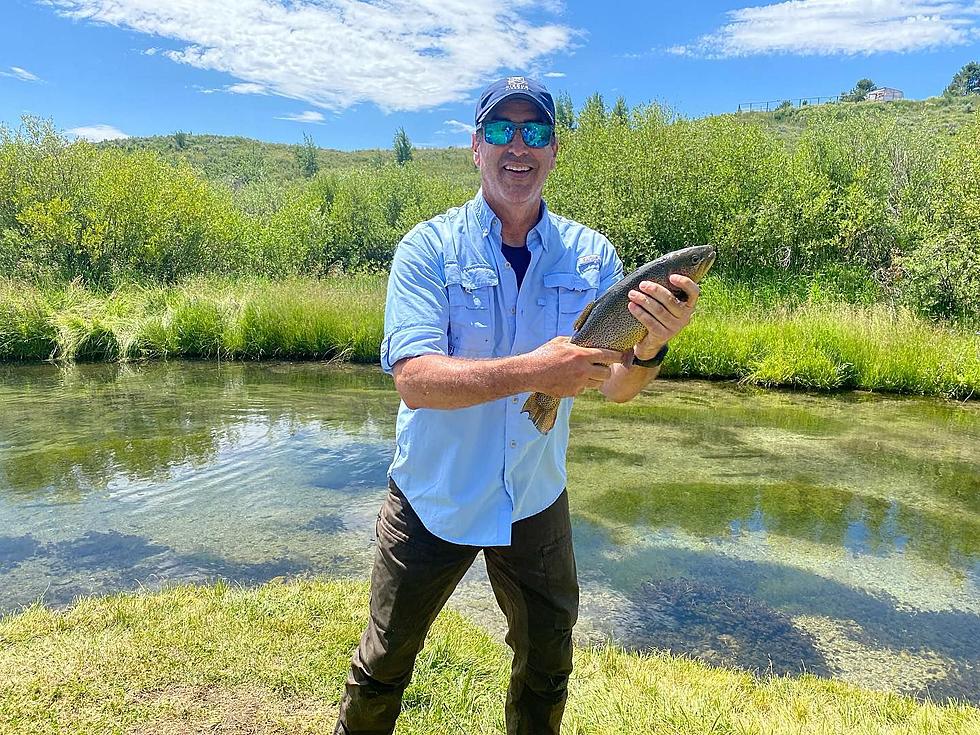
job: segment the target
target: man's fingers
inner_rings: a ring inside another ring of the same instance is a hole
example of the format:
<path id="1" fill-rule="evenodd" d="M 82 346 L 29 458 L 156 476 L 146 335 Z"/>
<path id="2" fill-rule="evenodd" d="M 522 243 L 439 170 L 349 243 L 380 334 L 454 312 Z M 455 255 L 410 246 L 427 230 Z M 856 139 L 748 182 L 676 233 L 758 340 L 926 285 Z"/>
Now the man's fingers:
<path id="1" fill-rule="evenodd" d="M 611 376 L 611 368 L 605 365 L 601 365 L 595 364 L 592 368 L 589 375 L 589 379 L 603 382 Z"/>
<path id="2" fill-rule="evenodd" d="M 685 307 L 693 309 L 700 295 L 700 286 L 688 277 L 678 274 L 671 274 L 670 279 L 671 283 L 681 289 L 686 295 Z"/>
<path id="3" fill-rule="evenodd" d="M 589 354 L 589 359 L 593 364 L 606 366 L 620 362 L 623 358 L 623 352 L 602 348 L 584 348 Z"/>
<path id="4" fill-rule="evenodd" d="M 681 318 L 687 308 L 685 303 L 679 299 L 668 289 L 654 282 L 644 281 L 639 285 L 639 289 L 630 291 L 629 296 L 631 302 L 637 304 L 650 313 L 657 317 L 666 316 Z"/>
<path id="5" fill-rule="evenodd" d="M 660 304 L 654 301 L 654 305 L 648 308 L 635 303 L 630 303 L 629 308 L 632 315 L 650 332 L 659 332 L 659 330 L 665 330 L 669 332 L 675 332 L 682 328 L 686 320 L 675 316 L 669 312 Z"/>

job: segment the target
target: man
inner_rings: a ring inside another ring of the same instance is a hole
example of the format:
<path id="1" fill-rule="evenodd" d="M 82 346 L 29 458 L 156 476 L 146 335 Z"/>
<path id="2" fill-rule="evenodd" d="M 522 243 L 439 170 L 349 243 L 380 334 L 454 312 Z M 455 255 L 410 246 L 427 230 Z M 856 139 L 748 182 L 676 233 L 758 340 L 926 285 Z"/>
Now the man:
<path id="1" fill-rule="evenodd" d="M 571 397 L 591 387 L 618 403 L 632 398 L 656 375 L 668 341 L 687 324 L 700 293 L 694 281 L 675 275 L 672 282 L 688 296 L 684 303 L 660 285 L 645 282 L 631 294 L 630 310 L 650 332 L 629 354 L 577 346 L 567 340 L 578 313 L 623 276 L 622 264 L 607 238 L 579 224 L 549 213 L 540 195 L 558 152 L 553 98 L 542 85 L 526 77 L 510 77 L 489 85 L 477 102 L 472 149 L 483 187 L 473 200 L 414 228 L 397 247 L 389 279 L 381 360 L 401 395 L 388 495 L 377 521 L 377 551 L 371 582 L 370 620 L 353 658 L 336 732 L 341 735 L 391 734 L 417 653 L 432 622 L 482 548 L 495 596 L 508 621 L 507 644 L 515 651 L 505 710 L 508 734 L 558 734 L 572 662 L 572 629 L 578 615 L 578 590 L 565 482 L 565 458 Z M 554 430 L 543 436 L 520 410 L 533 390 L 564 398 Z"/>

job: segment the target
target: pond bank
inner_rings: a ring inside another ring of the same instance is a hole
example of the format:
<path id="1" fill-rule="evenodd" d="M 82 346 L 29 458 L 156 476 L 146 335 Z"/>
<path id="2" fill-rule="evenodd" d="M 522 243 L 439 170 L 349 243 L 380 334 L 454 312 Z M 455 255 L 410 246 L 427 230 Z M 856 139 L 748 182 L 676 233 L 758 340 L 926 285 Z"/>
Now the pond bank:
<path id="1" fill-rule="evenodd" d="M 331 728 L 350 655 L 366 619 L 367 586 L 357 581 L 309 581 L 273 582 L 249 590 L 226 585 L 173 587 L 157 592 L 83 599 L 61 613 L 38 605 L 0 621 L 0 729 L 15 735 L 34 733 L 177 733 L 219 731 L 229 733 L 322 733 Z M 980 709 L 958 704 L 938 705 L 813 677 L 756 677 L 661 654 L 637 655 L 610 648 L 578 648 L 565 724 L 568 733 L 697 733 L 701 732 L 792 733 L 881 733 L 965 735 L 980 728 Z M 442 613 L 417 663 L 416 673 L 407 695 L 399 732 L 405 735 L 460 732 L 470 735 L 500 733 L 510 652 L 457 613 Z"/>
<path id="2" fill-rule="evenodd" d="M 384 276 L 359 276 L 327 279 L 295 278 L 283 281 L 238 280 L 234 281 L 201 280 L 175 287 L 130 286 L 102 295 L 74 285 L 46 290 L 11 281 L 0 281 L 0 360 L 117 361 L 163 358 L 278 359 L 345 359 L 357 362 L 376 362 L 383 331 Z M 853 304 L 831 301 L 748 303 L 708 280 L 693 324 L 675 340 L 663 370 L 664 377 L 699 377 L 824 391 L 853 389 L 965 399 L 980 396 L 980 334 L 971 327 L 935 324 L 891 304 Z"/>

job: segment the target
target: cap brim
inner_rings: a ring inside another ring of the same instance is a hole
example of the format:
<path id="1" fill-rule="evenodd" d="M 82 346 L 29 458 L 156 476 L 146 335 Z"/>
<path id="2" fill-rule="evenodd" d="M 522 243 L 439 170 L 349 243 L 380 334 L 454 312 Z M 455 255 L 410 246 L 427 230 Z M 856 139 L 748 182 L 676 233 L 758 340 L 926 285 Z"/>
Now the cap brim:
<path id="1" fill-rule="evenodd" d="M 515 90 L 504 94 L 490 105 L 481 117 L 476 120 L 476 124 L 479 125 L 488 118 L 498 105 L 505 101 L 517 98 L 524 99 L 532 103 L 538 110 L 542 112 L 545 118 L 549 123 L 554 124 L 555 120 L 547 108 L 541 104 L 538 100 L 524 92 Z"/>

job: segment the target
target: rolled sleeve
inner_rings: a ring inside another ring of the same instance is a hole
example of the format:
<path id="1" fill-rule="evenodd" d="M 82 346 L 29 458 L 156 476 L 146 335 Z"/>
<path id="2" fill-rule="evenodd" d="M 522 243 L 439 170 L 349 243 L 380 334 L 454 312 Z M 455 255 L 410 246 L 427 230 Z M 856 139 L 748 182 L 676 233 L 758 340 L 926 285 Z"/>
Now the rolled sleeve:
<path id="1" fill-rule="evenodd" d="M 440 250 L 426 235 L 424 228 L 420 226 L 408 234 L 396 248 L 388 281 L 385 311 L 385 332 L 380 351 L 381 365 L 385 372 L 391 373 L 394 364 L 402 359 L 427 354 L 448 354 L 449 303 L 447 298 Z"/>

